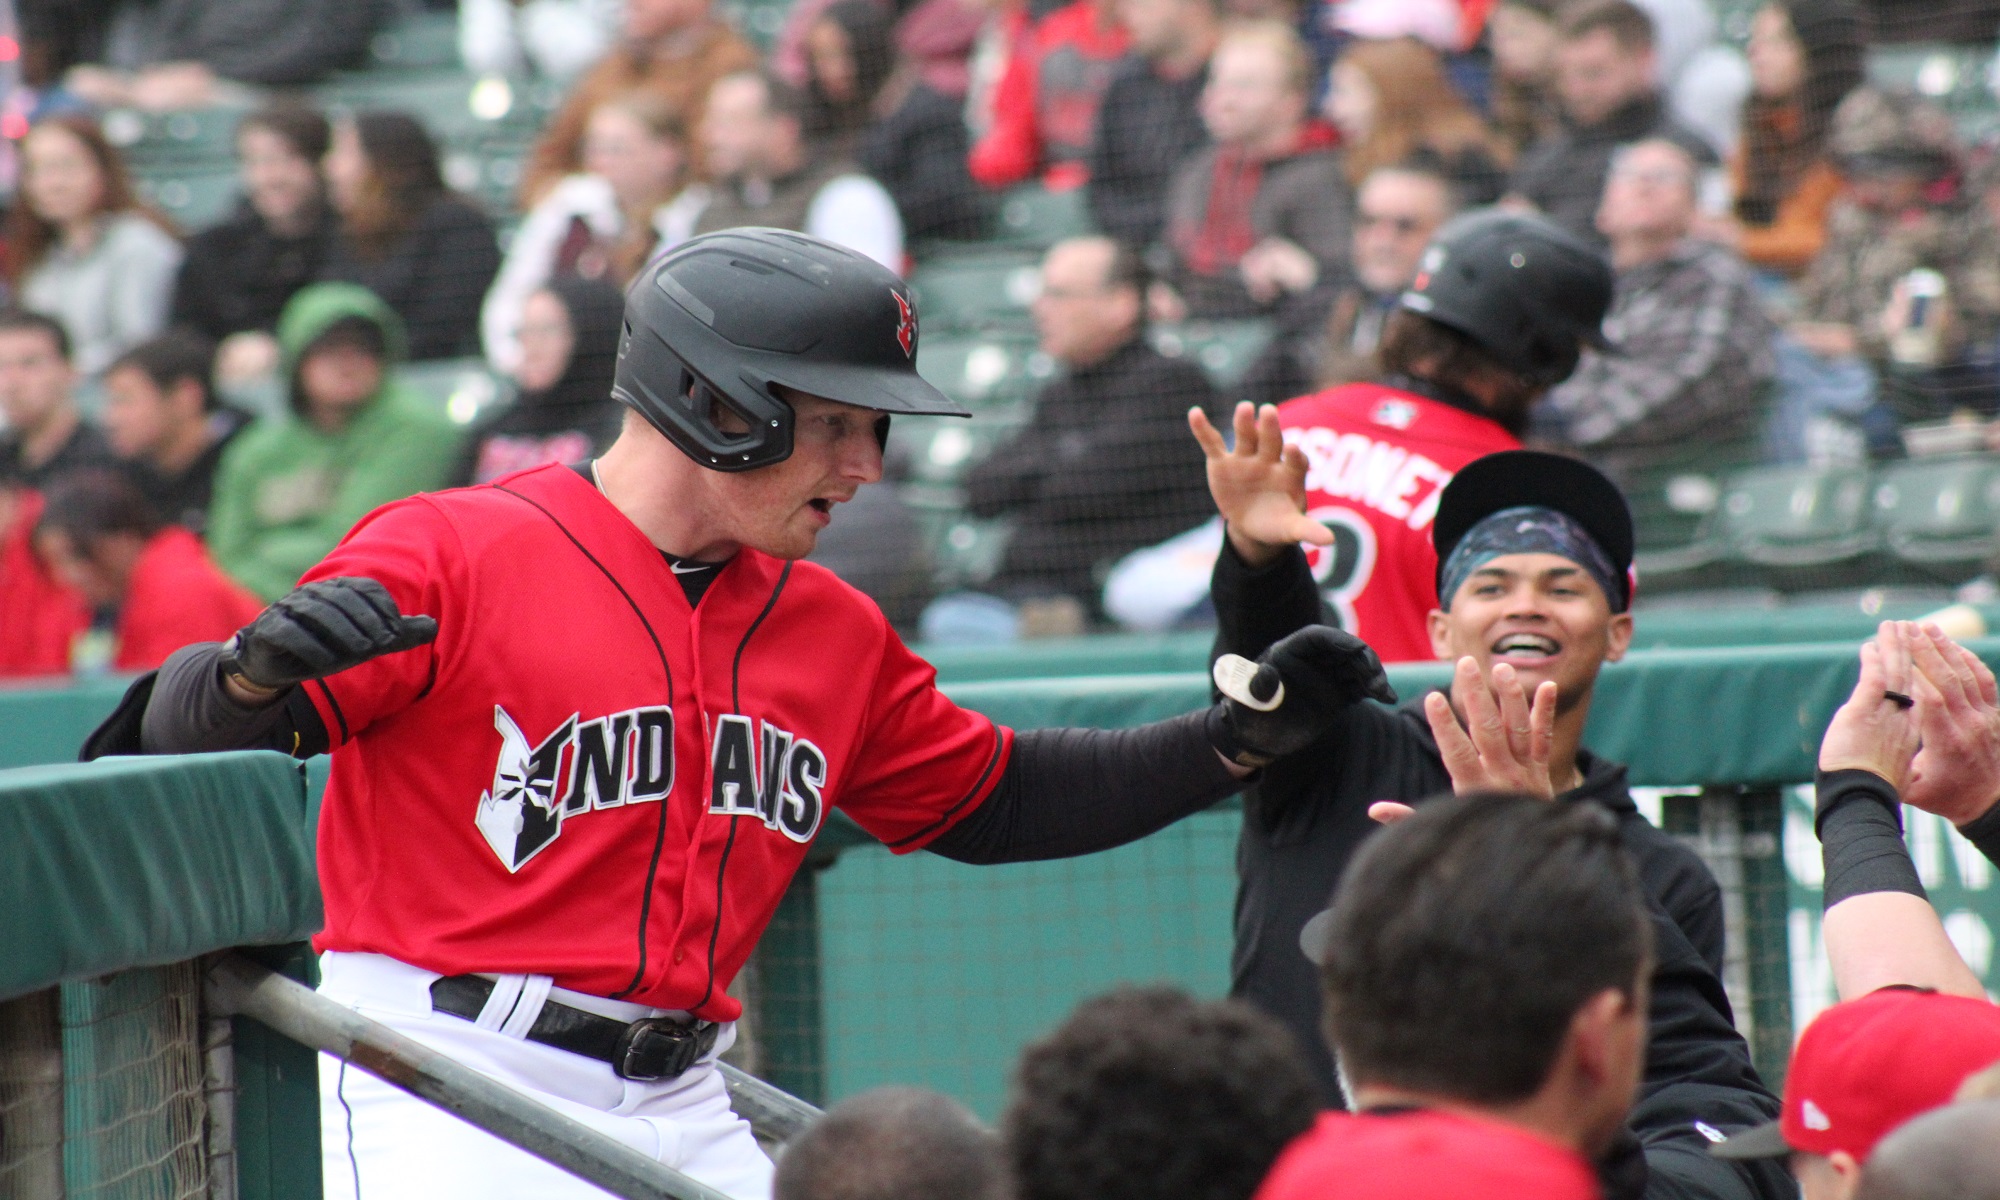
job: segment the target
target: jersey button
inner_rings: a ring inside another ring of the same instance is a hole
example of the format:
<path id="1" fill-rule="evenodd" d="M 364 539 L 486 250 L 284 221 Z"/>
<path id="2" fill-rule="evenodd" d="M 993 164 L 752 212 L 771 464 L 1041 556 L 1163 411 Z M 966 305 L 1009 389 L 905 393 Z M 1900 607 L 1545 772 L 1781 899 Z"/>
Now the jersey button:
<path id="1" fill-rule="evenodd" d="M 685 960 L 686 954 L 685 950 L 677 948 L 673 956 L 673 961 L 678 964 Z"/>

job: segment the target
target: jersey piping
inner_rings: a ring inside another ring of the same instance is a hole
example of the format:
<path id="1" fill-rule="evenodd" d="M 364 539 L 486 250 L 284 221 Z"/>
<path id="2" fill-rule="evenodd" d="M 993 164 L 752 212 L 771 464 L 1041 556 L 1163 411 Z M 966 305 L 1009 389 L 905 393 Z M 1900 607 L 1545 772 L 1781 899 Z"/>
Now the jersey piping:
<path id="1" fill-rule="evenodd" d="M 993 747 L 986 766 L 969 791 L 929 825 L 903 838 L 887 843 L 888 849 L 895 850 L 918 842 L 951 822 L 957 813 L 981 793 L 1000 759 L 1004 745 L 1004 741 L 996 724 L 993 735 Z"/>

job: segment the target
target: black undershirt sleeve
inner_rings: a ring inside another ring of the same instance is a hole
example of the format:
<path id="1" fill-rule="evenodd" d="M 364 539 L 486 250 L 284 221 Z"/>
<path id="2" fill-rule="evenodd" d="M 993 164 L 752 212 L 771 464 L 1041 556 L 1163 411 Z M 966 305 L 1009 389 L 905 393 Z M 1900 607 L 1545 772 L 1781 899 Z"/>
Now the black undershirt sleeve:
<path id="1" fill-rule="evenodd" d="M 932 852 L 957 861 L 980 865 L 1065 858 L 1091 853 L 1135 841 L 1208 807 L 1245 786 L 1231 774 L 1202 731 L 1206 709 L 1125 730 L 1049 729 L 1017 733 L 1009 762 L 992 793 L 977 809 L 927 846 Z"/>
<path id="2" fill-rule="evenodd" d="M 1272 562 L 1258 569 L 1247 565 L 1226 538 L 1211 576 L 1211 597 L 1217 619 L 1217 635 L 1212 657 L 1233 653 L 1254 660 L 1277 641 L 1311 624 L 1338 624 L 1329 619 L 1301 548 L 1289 547 Z"/>
<path id="3" fill-rule="evenodd" d="M 1978 849 L 1990 862 L 2000 865 L 2000 804 L 1996 804 L 1983 815 L 1957 827 L 1960 833 Z"/>
<path id="4" fill-rule="evenodd" d="M 327 751 L 330 740 L 324 724 L 301 686 L 265 706 L 249 707 L 237 703 L 226 693 L 219 668 L 221 643 L 199 643 L 175 652 L 158 671 L 140 723 L 138 752 L 153 754 L 187 753 L 255 749 L 276 750 L 302 759 Z"/>

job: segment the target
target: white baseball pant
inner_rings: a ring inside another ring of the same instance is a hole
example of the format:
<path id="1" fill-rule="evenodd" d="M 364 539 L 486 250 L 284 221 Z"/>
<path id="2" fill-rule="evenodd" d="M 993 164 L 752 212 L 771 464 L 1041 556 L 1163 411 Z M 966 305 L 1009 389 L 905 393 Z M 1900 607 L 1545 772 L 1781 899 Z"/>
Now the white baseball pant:
<path id="1" fill-rule="evenodd" d="M 773 1167 L 746 1123 L 733 1112 L 714 1059 L 734 1042 L 734 1025 L 723 1028 L 715 1050 L 677 1079 L 650 1084 L 617 1078 L 609 1064 L 523 1039 L 546 998 L 626 1021 L 667 1014 L 662 1011 L 550 987 L 547 976 L 496 976 L 495 993 L 477 1023 L 431 1009 L 429 986 L 439 975 L 381 955 L 329 952 L 322 956 L 320 993 L 738 1200 L 770 1200 Z M 324 1200 L 603 1200 L 608 1193 L 332 1056 L 319 1059 Z"/>

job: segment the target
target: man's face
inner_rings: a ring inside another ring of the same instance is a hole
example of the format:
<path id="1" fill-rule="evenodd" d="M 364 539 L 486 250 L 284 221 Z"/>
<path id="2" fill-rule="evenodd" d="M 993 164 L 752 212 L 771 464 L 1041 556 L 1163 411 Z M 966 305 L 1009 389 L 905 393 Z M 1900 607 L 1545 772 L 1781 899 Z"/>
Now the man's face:
<path id="1" fill-rule="evenodd" d="M 1562 43 L 1557 52 L 1557 92 L 1567 116 L 1580 125 L 1595 125 L 1630 102 L 1654 92 L 1655 54 L 1650 50 L 1626 49 L 1608 29 L 1597 29 Z"/>
<path id="2" fill-rule="evenodd" d="M 310 350 L 302 360 L 299 369 L 300 385 L 309 411 L 324 427 L 342 427 L 381 387 L 383 376 L 383 363 L 361 346 L 337 341 Z"/>
<path id="3" fill-rule="evenodd" d="M 105 397 L 100 420 L 114 452 L 124 459 L 141 459 L 149 457 L 172 440 L 181 429 L 185 417 L 170 403 L 169 396 L 142 369 L 127 366 L 111 371 L 104 380 Z"/>
<path id="4" fill-rule="evenodd" d="M 771 466 L 737 473 L 702 471 L 698 477 L 709 491 L 709 511 L 728 514 L 731 540 L 780 558 L 799 559 L 811 554 L 820 532 L 832 522 L 834 505 L 852 499 L 860 486 L 882 478 L 882 450 L 874 430 L 880 411 L 840 403 L 783 388 L 779 389 L 795 410 L 793 451 L 787 459 Z M 720 422 L 727 431 L 747 432 L 747 427 L 727 411 Z"/>
<path id="5" fill-rule="evenodd" d="M 1155 59 L 1165 57 L 1179 48 L 1186 35 L 1185 29 L 1192 0 L 1116 0 L 1116 12 L 1130 34 L 1133 49 L 1146 58 Z"/>
<path id="6" fill-rule="evenodd" d="M 270 129 L 255 125 L 243 127 L 237 141 L 238 162 L 246 196 L 257 213 L 267 221 L 280 225 L 290 225 L 319 195 L 321 186 L 317 163 L 298 154 L 287 140 Z"/>
<path id="7" fill-rule="evenodd" d="M 760 80 L 745 76 L 733 76 L 718 81 L 712 89 L 700 125 L 700 134 L 705 150 L 708 170 L 718 180 L 735 180 L 758 170 L 764 163 L 770 118 L 766 109 L 765 87 Z"/>
<path id="8" fill-rule="evenodd" d="M 1058 362 L 1074 368 L 1094 365 L 1130 341 L 1136 332 L 1141 301 L 1135 288 L 1109 288 L 1106 283 L 1114 251 L 1109 243 L 1099 239 L 1082 239 L 1057 245 L 1046 256 L 1041 275 L 1041 287 L 1032 308 L 1042 350 Z"/>
<path id="9" fill-rule="evenodd" d="M 1433 176 L 1390 169 L 1373 172 L 1364 182 L 1358 197 L 1352 252 L 1355 272 L 1362 285 L 1374 295 L 1381 296 L 1402 292 L 1414 279 L 1425 247 L 1449 214 L 1449 200 L 1444 182 Z"/>
<path id="10" fill-rule="evenodd" d="M 65 532 L 54 530 L 36 534 L 35 547 L 52 574 L 82 595 L 94 608 L 116 607 L 124 598 L 132 568 L 144 545 L 136 535 L 120 534 L 103 537 L 93 553 L 80 545 Z"/>
<path id="11" fill-rule="evenodd" d="M 1433 610 L 1428 617 L 1434 654 L 1450 662 L 1470 655 L 1486 674 L 1499 661 L 1511 664 L 1529 695 L 1544 679 L 1558 684 L 1558 713 L 1568 712 L 1586 700 L 1603 663 L 1622 659 L 1632 637 L 1631 615 L 1613 613 L 1602 589 L 1580 566 L 1565 557 L 1544 553 L 1524 553 L 1498 556 L 1471 573 L 1453 594 L 1450 610 Z"/>
<path id="12" fill-rule="evenodd" d="M 30 434 L 71 407 L 71 390 L 75 378 L 71 367 L 60 355 L 52 337 L 37 329 L 0 330 L 0 413 L 4 413 L 8 424 L 18 431 Z"/>
<path id="13" fill-rule="evenodd" d="M 1630 236 L 1675 238 L 1687 235 L 1696 214 L 1696 182 L 1694 165 L 1685 152 L 1668 144 L 1647 141 L 1625 150 L 1614 159 L 1596 217 L 1597 229 L 1611 240 Z"/>
<path id="14" fill-rule="evenodd" d="M 1279 130 L 1295 127 L 1302 113 L 1305 98 L 1287 84 L 1283 61 L 1274 48 L 1261 42 L 1237 39 L 1223 42 L 1211 61 L 1209 78 L 1200 100 L 1201 115 L 1212 139 L 1222 145 L 1256 144 Z"/>
<path id="15" fill-rule="evenodd" d="M 1548 17 L 1523 6 L 1503 3 L 1493 10 L 1488 26 L 1495 71 L 1503 79 L 1531 82 L 1543 79 L 1553 70 L 1559 38 L 1555 25 Z"/>
<path id="16" fill-rule="evenodd" d="M 632 42 L 650 42 L 696 25 L 709 15 L 709 0 L 626 0 L 623 27 L 625 37 Z"/>

